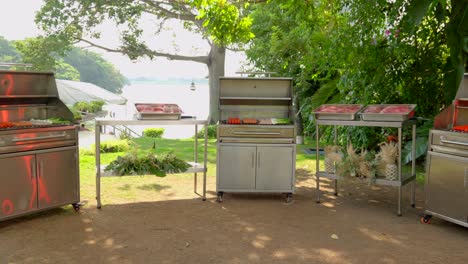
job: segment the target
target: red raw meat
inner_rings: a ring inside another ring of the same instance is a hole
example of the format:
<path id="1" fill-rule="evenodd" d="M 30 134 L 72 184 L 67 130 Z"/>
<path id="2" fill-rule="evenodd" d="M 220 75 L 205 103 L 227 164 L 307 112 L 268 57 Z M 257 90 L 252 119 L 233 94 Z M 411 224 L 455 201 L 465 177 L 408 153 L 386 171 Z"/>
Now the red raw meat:
<path id="1" fill-rule="evenodd" d="M 360 108 L 360 106 L 356 105 L 323 105 L 315 112 L 324 113 L 353 113 L 359 110 Z"/>
<path id="2" fill-rule="evenodd" d="M 373 105 L 369 106 L 365 109 L 363 113 L 377 113 L 381 112 L 382 108 L 384 107 L 382 106 L 371 106 Z"/>
<path id="3" fill-rule="evenodd" d="M 389 113 L 404 114 L 410 111 L 411 109 L 410 107 L 403 105 L 399 105 L 401 106 L 388 106 L 383 109 L 380 113 Z"/>

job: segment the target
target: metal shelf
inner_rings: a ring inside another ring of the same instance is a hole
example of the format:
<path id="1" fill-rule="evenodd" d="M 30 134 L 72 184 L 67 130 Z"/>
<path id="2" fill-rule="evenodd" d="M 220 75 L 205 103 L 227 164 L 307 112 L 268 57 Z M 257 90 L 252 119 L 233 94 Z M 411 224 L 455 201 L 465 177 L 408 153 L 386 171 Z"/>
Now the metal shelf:
<path id="1" fill-rule="evenodd" d="M 397 180 L 389 180 L 378 178 L 376 178 L 373 182 L 373 184 L 389 186 L 393 186 L 397 187 L 399 186 L 403 186 L 407 184 L 416 178 L 416 175 L 402 175 L 403 179 L 401 182 Z M 340 180 L 344 178 L 343 176 L 339 176 L 335 174 L 331 174 L 321 171 L 317 173 L 319 177 L 331 179 L 336 180 Z M 364 182 L 369 180 L 365 178 L 357 178 Z"/>
<path id="2" fill-rule="evenodd" d="M 187 163 L 191 165 L 186 171 L 177 173 L 171 173 L 169 174 L 189 173 L 200 173 L 208 171 L 206 170 L 208 169 L 204 167 L 203 164 L 193 162 L 189 162 Z M 122 177 L 131 176 L 141 176 L 140 174 L 128 175 L 118 175 L 110 171 L 105 171 L 105 167 L 108 165 L 100 165 L 101 170 L 100 175 L 101 173 L 101 177 Z M 150 174 L 149 172 L 148 175 Z"/>
<path id="3" fill-rule="evenodd" d="M 194 146 L 194 162 L 188 162 L 191 166 L 185 173 L 194 173 L 194 192 L 197 193 L 197 173 L 203 173 L 203 187 L 202 200 L 206 201 L 206 187 L 207 165 L 207 154 L 208 132 L 208 127 L 209 121 L 207 120 L 188 119 L 172 120 L 142 120 L 132 119 L 124 120 L 105 118 L 98 118 L 95 122 L 95 143 L 96 149 L 95 148 L 96 175 L 96 192 L 97 208 L 101 208 L 101 178 L 104 177 L 117 176 L 104 171 L 100 161 L 100 127 L 104 125 L 126 125 L 124 126 L 135 125 L 193 125 L 195 129 L 194 130 L 195 139 Z M 203 164 L 198 164 L 198 137 L 196 136 L 198 133 L 198 125 L 204 125 L 204 144 L 203 149 L 204 151 Z"/>
<path id="4" fill-rule="evenodd" d="M 400 153 L 400 158 L 397 162 L 398 168 L 398 179 L 394 181 L 391 181 L 383 179 L 376 179 L 373 183 L 377 185 L 382 185 L 398 187 L 398 202 L 397 215 L 401 217 L 402 189 L 403 186 L 411 182 L 411 204 L 414 208 L 415 202 L 415 184 L 416 174 L 414 152 L 415 154 L 416 131 L 416 123 L 414 120 L 396 121 L 367 121 L 357 120 L 353 121 L 339 120 L 322 120 L 316 119 L 316 175 L 317 203 L 320 202 L 320 177 L 331 179 L 334 181 L 334 191 L 336 196 L 338 193 L 338 180 L 343 177 L 340 177 L 334 174 L 329 174 L 319 170 L 320 163 L 319 144 L 320 133 L 319 126 L 322 125 L 333 125 L 334 127 L 335 145 L 337 138 L 337 126 L 355 126 L 378 127 L 389 127 L 398 128 L 398 153 Z M 402 128 L 411 125 L 412 129 L 412 156 L 411 175 L 403 175 L 402 170 L 402 163 L 401 159 L 402 147 Z"/>

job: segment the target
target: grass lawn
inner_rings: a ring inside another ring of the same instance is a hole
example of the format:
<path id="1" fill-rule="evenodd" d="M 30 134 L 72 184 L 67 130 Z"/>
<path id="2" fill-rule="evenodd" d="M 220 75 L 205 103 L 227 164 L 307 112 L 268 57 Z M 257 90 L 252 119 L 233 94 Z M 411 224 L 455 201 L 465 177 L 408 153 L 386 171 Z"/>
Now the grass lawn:
<path id="1" fill-rule="evenodd" d="M 188 177 L 192 178 L 193 174 L 186 173 L 184 174 L 170 174 L 163 178 L 152 175 L 115 177 L 106 177 L 102 179 L 102 201 L 104 204 L 109 203 L 114 203 L 140 201 L 148 201 L 161 198 L 162 191 L 169 197 L 171 196 L 170 188 L 173 181 L 184 180 Z M 155 144 L 157 153 L 165 153 L 172 151 L 180 158 L 188 162 L 193 161 L 194 151 L 194 139 L 158 139 L 142 137 L 142 138 L 133 139 L 139 149 L 147 149 L 152 148 Z M 95 201 L 95 159 L 94 154 L 87 153 L 80 153 L 80 166 L 81 200 Z M 315 154 L 306 154 L 304 148 L 315 148 L 315 142 L 306 142 L 306 145 L 297 145 L 296 165 L 297 173 L 296 177 L 312 176 L 315 172 Z M 207 175 L 208 179 L 214 180 L 216 173 L 216 139 L 210 139 L 208 143 L 208 171 Z M 101 153 L 101 165 L 107 165 L 119 155 L 126 155 L 122 152 L 115 153 Z M 424 179 L 424 168 L 421 166 L 417 166 L 417 178 L 419 183 L 423 183 Z M 198 157 L 200 163 L 203 159 L 203 140 L 199 140 Z M 194 186 L 187 186 L 188 191 Z M 321 168 L 323 169 L 323 162 L 321 162 Z"/>

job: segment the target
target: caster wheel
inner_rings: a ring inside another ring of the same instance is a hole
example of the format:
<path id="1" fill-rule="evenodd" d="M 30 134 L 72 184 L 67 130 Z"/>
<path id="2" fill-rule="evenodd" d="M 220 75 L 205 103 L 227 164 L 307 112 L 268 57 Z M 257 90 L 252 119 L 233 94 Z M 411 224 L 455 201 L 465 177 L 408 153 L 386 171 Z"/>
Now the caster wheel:
<path id="1" fill-rule="evenodd" d="M 420 218 L 420 222 L 424 224 L 431 224 L 431 217 L 433 216 L 429 215 L 426 215 Z"/>
<path id="2" fill-rule="evenodd" d="M 222 203 L 223 201 L 223 194 L 225 193 L 221 192 L 218 192 L 217 197 L 217 201 L 218 203 Z"/>
<path id="3" fill-rule="evenodd" d="M 78 204 L 72 204 L 73 208 L 75 212 L 79 212 L 80 210 L 80 205 Z"/>
<path id="4" fill-rule="evenodd" d="M 289 204 L 290 203 L 294 200 L 293 199 L 292 194 L 287 194 L 286 197 L 285 202 Z"/>

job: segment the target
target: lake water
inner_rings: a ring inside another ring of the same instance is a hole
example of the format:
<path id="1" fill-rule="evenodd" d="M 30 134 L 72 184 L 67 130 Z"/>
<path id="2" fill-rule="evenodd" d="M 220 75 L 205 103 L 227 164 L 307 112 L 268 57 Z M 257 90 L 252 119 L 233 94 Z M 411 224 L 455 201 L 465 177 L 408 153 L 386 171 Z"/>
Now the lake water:
<path id="1" fill-rule="evenodd" d="M 155 82 L 135 82 L 130 85 L 123 88 L 122 96 L 128 99 L 127 104 L 122 106 L 112 105 L 106 105 L 105 109 L 114 114 L 116 119 L 133 119 L 136 112 L 134 103 L 169 103 L 178 104 L 183 111 L 183 116 L 195 116 L 199 119 L 207 119 L 209 111 L 209 88 L 207 82 L 195 83 L 195 91 L 190 90 L 190 81 L 186 84 L 177 83 L 171 84 L 163 84 Z M 159 126 L 165 129 L 164 138 L 187 138 L 194 135 L 194 126 Z M 151 126 L 133 126 L 129 127 L 136 132 L 140 133 L 146 128 Z"/>

